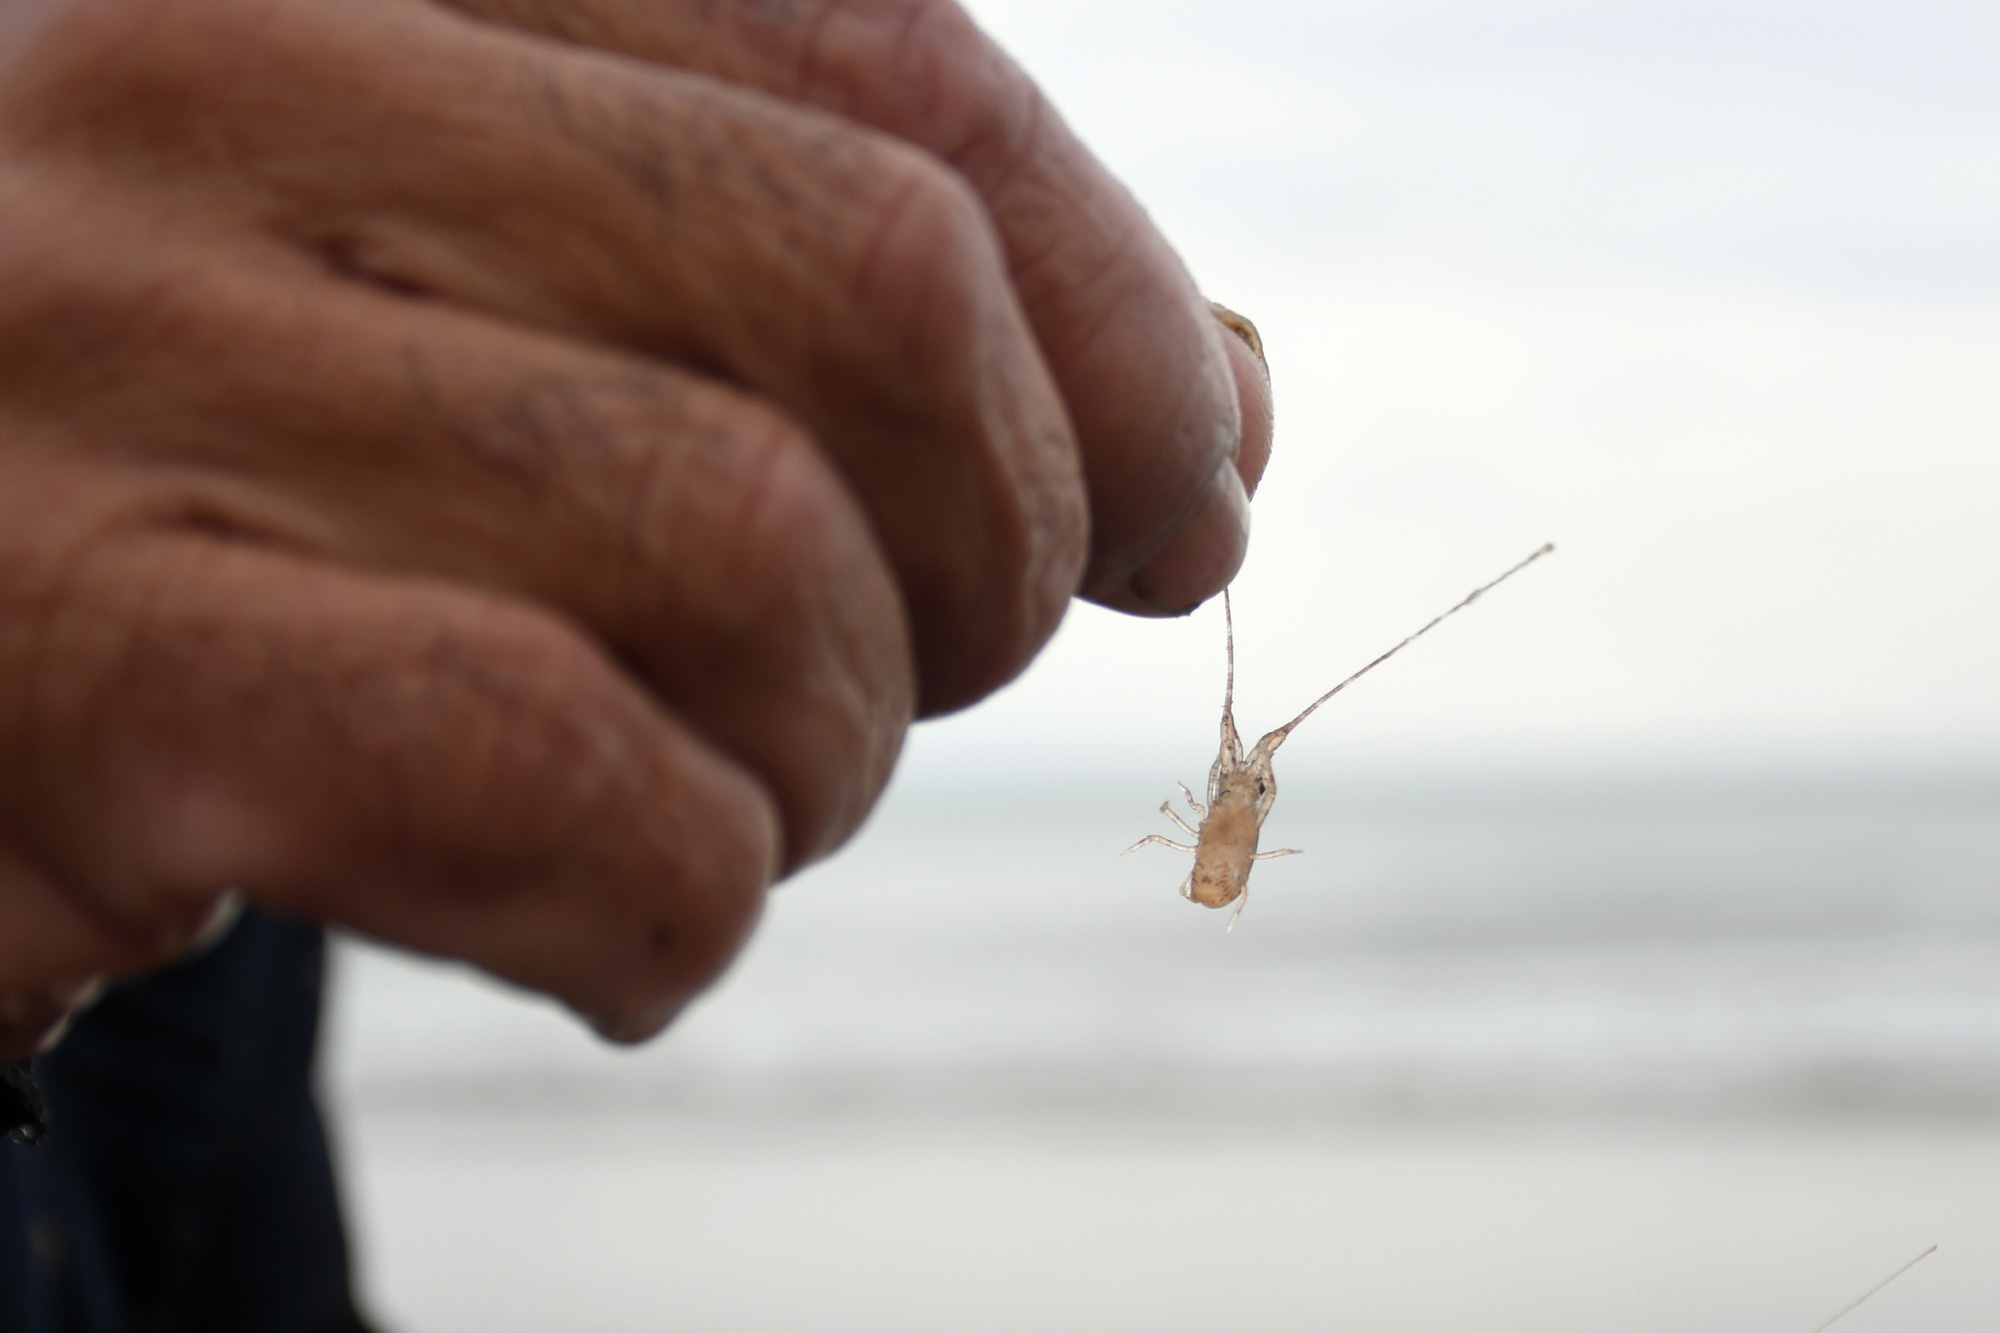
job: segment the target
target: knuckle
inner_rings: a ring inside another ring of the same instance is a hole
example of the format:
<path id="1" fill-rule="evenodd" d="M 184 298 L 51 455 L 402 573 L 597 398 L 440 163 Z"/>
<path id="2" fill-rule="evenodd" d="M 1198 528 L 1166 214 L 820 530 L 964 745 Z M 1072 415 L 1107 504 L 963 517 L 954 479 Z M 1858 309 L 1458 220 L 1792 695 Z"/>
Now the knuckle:
<path id="1" fill-rule="evenodd" d="M 646 706 L 642 696 L 567 625 L 530 608 L 499 607 L 432 639 L 415 674 L 424 681 L 382 725 L 404 738 L 425 717 L 434 733 L 405 748 L 391 801 L 409 811 L 457 867 L 485 867 L 496 888 L 535 886 L 587 911 L 602 971 L 579 1006 L 596 1015 L 625 1014 L 644 996 L 691 995 L 718 975 L 746 938 L 775 870 L 779 840 L 777 813 L 763 785 Z"/>
<path id="2" fill-rule="evenodd" d="M 729 403 L 717 469 L 725 475 L 708 480 L 703 514 L 688 515 L 689 467 L 660 468 L 654 480 L 660 521 L 650 524 L 674 545 L 652 563 L 683 583 L 678 601 L 696 608 L 701 635 L 688 635 L 685 624 L 658 627 L 664 687 L 727 749 L 751 762 L 773 785 L 786 812 L 789 862 L 795 864 L 828 848 L 855 828 L 887 778 L 915 703 L 906 627 L 891 576 L 858 505 L 810 437 L 778 412 L 744 399 Z"/>
<path id="3" fill-rule="evenodd" d="M 406 626 L 402 643 L 369 678 L 378 704 L 361 711 L 381 732 L 358 738 L 365 747 L 382 742 L 389 763 L 408 766 L 398 775 L 407 794 L 429 790 L 435 799 L 454 792 L 468 804 L 461 827 L 476 828 L 492 819 L 517 829 L 542 829 L 559 839 L 588 820 L 595 808 L 613 794 L 608 788 L 620 747 L 618 724 L 629 711 L 613 686 L 612 675 L 576 633 L 550 615 L 494 600 L 459 607 L 427 609 L 422 622 Z M 439 783 L 429 767 L 446 755 L 462 781 Z"/>
<path id="4" fill-rule="evenodd" d="M 634 492 L 638 506 L 634 521 L 643 535 L 664 547 L 653 554 L 655 564 L 687 569 L 689 560 L 716 566 L 723 582 L 700 581 L 695 587 L 714 587 L 717 597 L 710 611 L 742 624 L 769 623 L 769 613 L 821 574 L 827 543 L 848 505 L 843 487 L 805 431 L 776 410 L 752 398 L 717 393 L 694 405 L 694 419 L 671 423 L 685 442 L 679 449 L 647 449 L 638 461 Z"/>
<path id="5" fill-rule="evenodd" d="M 415 792 L 455 791 L 466 806 L 451 823 L 476 840 L 504 827 L 516 834 L 510 855 L 535 859 L 538 846 L 556 859 L 598 853 L 592 830 L 607 821 L 648 831 L 645 852 L 734 879 L 769 860 L 767 799 L 744 774 L 667 721 L 584 635 L 557 616 L 530 606 L 460 595 L 462 610 L 427 609 L 412 633 L 417 640 L 415 671 L 379 671 L 376 676 L 393 695 L 401 678 L 419 680 L 381 724 L 389 736 L 427 726 L 431 735 L 399 752 L 417 768 L 402 775 Z M 442 756 L 460 765 L 461 782 L 440 784 L 430 769 Z M 715 821 L 718 831 L 711 837 L 697 836 L 704 821 Z"/>
<path id="6" fill-rule="evenodd" d="M 739 426 L 742 472 L 731 509 L 721 520 L 733 540 L 725 555 L 730 566 L 749 575 L 748 586 L 737 593 L 737 614 L 749 622 L 771 623 L 772 617 L 803 612 L 840 587 L 872 554 L 863 523 L 841 480 L 804 432 L 772 411 L 750 409 Z"/>
<path id="7" fill-rule="evenodd" d="M 914 149 L 884 144 L 876 169 L 881 195 L 853 286 L 863 313 L 899 343 L 898 352 L 935 362 L 937 351 L 959 348 L 994 303 L 1007 300 L 1005 270 L 995 228 L 970 184 L 943 163 Z"/>
<path id="8" fill-rule="evenodd" d="M 894 540 L 896 523 L 908 520 L 908 478 L 924 471 L 935 495 L 959 497 L 966 504 L 951 552 L 927 573 L 946 603 L 963 607 L 997 602 L 1034 621 L 1009 653 L 1030 653 L 1052 627 L 1080 572 L 1088 520 L 1076 448 L 1066 409 L 1014 294 L 993 222 L 967 181 L 935 159 L 909 150 L 896 161 L 895 189 L 880 211 L 858 283 L 860 305 L 882 337 L 912 401 L 887 405 L 925 436 L 958 433 L 960 447 L 887 462 L 899 485 L 875 498 Z"/>
<path id="9" fill-rule="evenodd" d="M 1045 104 L 1027 76 L 983 33 L 970 15 L 953 0 L 911 0 L 897 41 L 894 87 L 906 89 L 915 102 L 916 124 L 929 127 L 925 136 L 935 151 L 957 164 L 987 157 L 1003 163 L 1019 160 L 1038 138 Z"/>
<path id="10" fill-rule="evenodd" d="M 168 120 L 198 104 L 215 68 L 240 60 L 247 40 L 262 27 L 238 0 L 204 0 L 200 3 L 179 3 L 175 0 L 65 0 L 42 6 L 24 40 L 19 68 L 33 73 L 15 82 L 14 94 L 0 123 L 18 146 L 44 137 L 51 146 L 73 147 L 80 141 L 100 148 L 131 136 L 160 136 Z"/>
<path id="11" fill-rule="evenodd" d="M 865 117 L 920 141 L 955 163 L 996 150 L 1005 158 L 1017 158 L 1033 138 L 1044 107 L 1032 83 L 955 0 L 850 0 L 829 5 L 849 22 L 822 21 L 814 26 L 814 41 L 803 64 L 830 88 L 837 105 L 859 105 Z M 855 26 L 867 35 L 856 41 Z"/>
<path id="12" fill-rule="evenodd" d="M 865 519 L 848 488 L 811 435 L 780 410 L 755 398 L 710 386 L 683 386 L 686 391 L 583 412 L 591 416 L 592 456 L 609 462 L 596 481 L 623 552 L 625 617 L 667 630 L 661 609 L 673 606 L 676 620 L 692 619 L 706 633 L 759 646 L 800 667 L 784 644 L 810 644 L 850 620 L 845 632 L 887 633 L 897 625 L 888 575 Z"/>

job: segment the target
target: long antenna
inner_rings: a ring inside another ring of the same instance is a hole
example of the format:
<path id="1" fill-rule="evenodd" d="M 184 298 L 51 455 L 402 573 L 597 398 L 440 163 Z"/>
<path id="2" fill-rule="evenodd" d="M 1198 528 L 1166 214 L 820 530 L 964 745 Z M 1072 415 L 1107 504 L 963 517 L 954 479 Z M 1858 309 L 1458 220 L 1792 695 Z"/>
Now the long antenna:
<path id="1" fill-rule="evenodd" d="M 1434 618 L 1422 627 L 1323 694 L 1291 721 L 1273 734 L 1282 737 L 1287 735 L 1322 705 L 1349 685 L 1385 662 L 1448 618 L 1470 605 L 1487 592 L 1541 558 L 1553 552 L 1555 546 L 1551 543 L 1543 546 L 1496 578 L 1474 590 L 1458 603 Z"/>
<path id="2" fill-rule="evenodd" d="M 1233 616 L 1228 590 L 1225 586 L 1223 593 L 1225 609 L 1227 670 L 1224 710 L 1225 717 L 1231 714 L 1233 703 L 1234 656 L 1233 649 Z"/>
<path id="3" fill-rule="evenodd" d="M 1836 1322 L 1938 1249 L 1935 1243 L 1838 1312 L 1831 1318 L 1814 1330 L 1814 1333 L 1822 1333 Z"/>

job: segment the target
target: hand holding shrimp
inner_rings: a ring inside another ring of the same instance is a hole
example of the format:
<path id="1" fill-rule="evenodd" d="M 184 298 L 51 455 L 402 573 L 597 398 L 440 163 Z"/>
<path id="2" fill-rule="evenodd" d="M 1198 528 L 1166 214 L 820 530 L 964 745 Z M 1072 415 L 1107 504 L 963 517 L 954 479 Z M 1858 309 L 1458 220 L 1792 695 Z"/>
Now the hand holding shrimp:
<path id="1" fill-rule="evenodd" d="M 1181 889 L 1182 896 L 1211 909 L 1237 903 L 1226 929 L 1232 929 L 1247 900 L 1247 881 L 1253 862 L 1299 853 L 1302 849 L 1288 848 L 1259 853 L 1257 845 L 1261 827 L 1278 793 L 1271 758 L 1293 730 L 1330 698 L 1493 588 L 1555 548 L 1548 543 L 1498 577 L 1472 591 L 1466 597 L 1323 694 L 1287 724 L 1264 735 L 1246 757 L 1233 719 L 1233 619 L 1227 589 L 1224 593 L 1227 671 L 1219 753 L 1211 768 L 1204 805 L 1181 783 L 1187 803 L 1201 823 L 1192 828 L 1164 801 L 1160 811 L 1196 840 L 1192 846 L 1171 841 L 1162 835 L 1148 835 L 1126 849 L 1126 854 L 1151 843 L 1195 854 L 1195 865 Z"/>

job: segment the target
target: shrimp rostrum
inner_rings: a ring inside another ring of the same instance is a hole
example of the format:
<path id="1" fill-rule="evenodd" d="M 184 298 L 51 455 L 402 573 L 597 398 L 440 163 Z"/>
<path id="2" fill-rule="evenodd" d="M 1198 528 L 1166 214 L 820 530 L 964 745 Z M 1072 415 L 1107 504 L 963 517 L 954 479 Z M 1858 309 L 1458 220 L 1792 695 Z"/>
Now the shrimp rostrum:
<path id="1" fill-rule="evenodd" d="M 1198 801 L 1184 783 L 1179 786 L 1198 824 L 1191 826 L 1165 801 L 1159 810 L 1194 841 L 1192 846 L 1158 834 L 1148 835 L 1125 850 L 1127 854 L 1151 843 L 1194 854 L 1195 864 L 1180 890 L 1183 897 L 1211 909 L 1236 904 L 1227 927 L 1232 929 L 1247 902 L 1247 880 L 1256 861 L 1299 854 L 1302 848 L 1257 851 L 1261 827 L 1277 796 L 1273 757 L 1290 733 L 1336 694 L 1502 582 L 1555 549 L 1551 543 L 1539 549 L 1495 579 L 1483 585 L 1326 692 L 1285 725 L 1264 735 L 1246 755 L 1233 716 L 1234 649 L 1233 614 L 1226 588 L 1224 594 L 1227 669 L 1219 750 L 1209 775 L 1205 803 Z"/>

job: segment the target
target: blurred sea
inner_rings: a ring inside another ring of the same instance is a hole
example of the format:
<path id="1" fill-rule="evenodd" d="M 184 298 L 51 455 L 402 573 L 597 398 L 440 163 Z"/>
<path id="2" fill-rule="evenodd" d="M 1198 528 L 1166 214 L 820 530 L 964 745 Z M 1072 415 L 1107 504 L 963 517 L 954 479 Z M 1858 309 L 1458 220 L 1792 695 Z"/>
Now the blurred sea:
<path id="1" fill-rule="evenodd" d="M 474 1111 L 620 1108 L 681 1118 L 1106 1116 L 1315 1122 L 1417 1115 L 1974 1116 L 2000 1115 L 2000 768 L 1669 771 L 1409 774 L 1360 780 L 1287 774 L 1263 846 L 1299 845 L 1307 855 L 1260 864 L 1240 926 L 1177 898 L 1187 858 L 1157 846 L 1119 857 L 1144 832 L 1172 832 L 1154 808 L 1170 783 L 1116 776 L 1088 786 L 905 782 L 849 850 L 777 892 L 756 940 L 728 978 L 660 1041 L 632 1052 L 604 1048 L 553 1007 L 451 967 L 345 946 L 331 1036 L 336 1095 L 356 1107 Z"/>
<path id="2" fill-rule="evenodd" d="M 2000 1305 L 2000 769 L 1402 774 L 1342 780 L 1286 770 L 1265 843 L 1308 850 L 1258 867 L 1239 928 L 1175 896 L 1186 862 L 1168 850 L 1118 851 L 1154 829 L 1171 772 L 1073 786 L 926 779 L 919 761 L 851 849 L 778 892 L 744 960 L 662 1040 L 633 1052 L 607 1049 L 552 1007 L 453 969 L 352 945 L 342 953 L 330 1078 L 365 1293 L 386 1326 L 414 1333 L 645 1333 L 667 1327 L 719 1333 L 1153 1333 L 1491 1330 L 1495 1333 L 1804 1333 L 1931 1242 L 1939 1253 L 1842 1322 L 1842 1333 L 1977 1333 Z"/>

